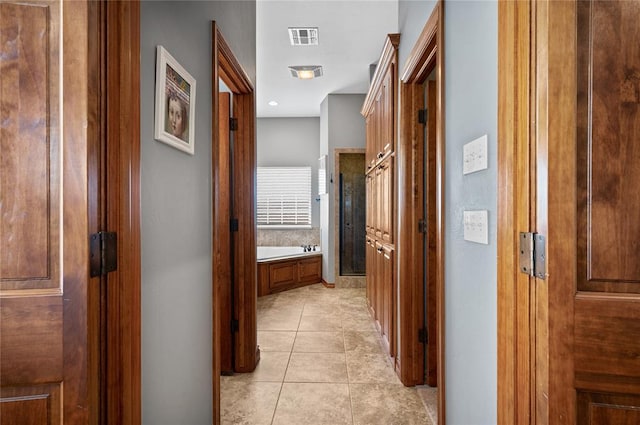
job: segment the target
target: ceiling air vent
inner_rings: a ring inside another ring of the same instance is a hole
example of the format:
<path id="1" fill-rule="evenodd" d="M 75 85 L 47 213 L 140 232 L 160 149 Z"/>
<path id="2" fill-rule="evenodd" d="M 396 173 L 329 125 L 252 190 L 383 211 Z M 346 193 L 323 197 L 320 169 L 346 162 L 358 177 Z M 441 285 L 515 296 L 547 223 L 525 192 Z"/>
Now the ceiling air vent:
<path id="1" fill-rule="evenodd" d="M 305 46 L 318 45 L 318 27 L 294 28 L 290 27 L 288 29 L 290 41 L 292 46 Z"/>
<path id="2" fill-rule="evenodd" d="M 292 77 L 300 79 L 311 79 L 319 77 L 323 75 L 323 71 L 322 66 L 318 65 L 309 65 L 305 66 L 290 66 L 288 67 L 291 73 Z"/>

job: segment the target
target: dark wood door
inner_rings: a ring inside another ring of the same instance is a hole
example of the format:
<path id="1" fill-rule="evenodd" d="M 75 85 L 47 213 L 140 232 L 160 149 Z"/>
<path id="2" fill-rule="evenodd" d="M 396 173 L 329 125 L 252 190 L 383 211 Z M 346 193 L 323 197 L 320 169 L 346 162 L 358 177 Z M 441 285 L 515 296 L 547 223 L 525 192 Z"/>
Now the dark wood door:
<path id="1" fill-rule="evenodd" d="M 537 78 L 539 88 L 548 88 L 548 99 L 538 98 L 539 121 L 537 163 L 537 215 L 538 231 L 547 235 L 548 277 L 547 281 L 537 280 L 536 285 L 543 300 L 548 290 L 547 311 L 539 308 L 537 338 L 544 353 L 548 348 L 548 366 L 543 356 L 538 358 L 538 386 L 544 389 L 548 378 L 548 390 L 537 394 L 539 418 L 554 424 L 640 424 L 640 158 L 640 1 L 581 1 L 552 3 L 537 10 L 548 27 L 538 31 L 538 38 L 548 44 L 548 58 L 543 58 Z"/>
<path id="2" fill-rule="evenodd" d="M 89 348 L 95 334 L 90 330 L 95 321 L 86 305 L 94 287 L 89 285 L 89 213 L 87 176 L 89 172 L 88 151 L 95 148 L 94 134 L 96 121 L 90 110 L 94 104 L 94 87 L 89 87 L 96 64 L 90 61 L 88 26 L 91 5 L 83 2 L 24 1 L 19 3 L 0 2 L 0 253 L 0 423 L 5 424 L 82 424 L 97 418 L 97 356 Z"/>
<path id="3" fill-rule="evenodd" d="M 426 223 L 426 229 L 422 235 L 421 246 L 416 248 L 423 258 L 422 270 L 423 292 L 423 326 L 427 330 L 425 346 L 425 382 L 432 387 L 437 386 L 437 328 L 437 278 L 437 193 L 438 187 L 436 179 L 437 158 L 436 141 L 437 106 L 437 84 L 435 80 L 428 80 L 423 84 L 424 104 L 427 113 L 422 135 L 423 141 L 420 153 L 422 157 L 419 165 L 422 178 L 421 187 L 422 220 Z"/>
<path id="4" fill-rule="evenodd" d="M 387 352 L 391 357 L 395 357 L 395 308 L 396 300 L 394 288 L 395 288 L 394 269 L 394 248 L 390 245 L 384 245 L 378 259 L 381 265 L 380 283 L 381 301 L 381 309 L 380 320 L 381 332 L 383 343 Z"/>
<path id="5" fill-rule="evenodd" d="M 219 269 L 219 276 L 225 276 L 219 283 L 219 294 L 223 302 L 220 303 L 220 361 L 221 373 L 225 375 L 233 373 L 234 369 L 234 336 L 232 331 L 233 307 L 232 266 L 232 261 L 218 264 Z M 220 180 L 219 185 L 224 188 L 230 203 L 232 198 L 231 177 L 231 135 L 230 131 L 231 103 L 231 94 L 227 92 L 219 92 L 219 147 L 220 162 L 228 164 L 225 172 L 221 172 L 219 176 Z M 231 234 L 230 227 L 220 229 L 218 236 L 222 241 L 227 241 L 229 252 L 233 252 L 231 244 Z M 220 212 L 226 216 L 226 221 L 230 222 L 230 209 L 225 209 Z"/>

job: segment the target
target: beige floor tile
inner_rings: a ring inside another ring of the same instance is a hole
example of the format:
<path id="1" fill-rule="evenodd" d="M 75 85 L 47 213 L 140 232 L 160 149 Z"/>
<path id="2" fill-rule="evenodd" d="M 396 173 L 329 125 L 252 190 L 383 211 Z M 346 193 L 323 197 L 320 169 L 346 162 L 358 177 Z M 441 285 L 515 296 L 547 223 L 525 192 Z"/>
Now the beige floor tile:
<path id="1" fill-rule="evenodd" d="M 290 352 L 278 352 L 266 351 L 260 353 L 260 360 L 254 372 L 250 373 L 240 373 L 233 375 L 234 379 L 247 381 L 268 382 L 282 382 L 289 362 Z"/>
<path id="2" fill-rule="evenodd" d="M 306 315 L 303 313 L 298 330 L 301 331 L 342 331 L 342 322 L 340 316 L 322 315 Z"/>
<path id="3" fill-rule="evenodd" d="M 343 353 L 345 350 L 343 332 L 331 332 L 317 331 L 313 332 L 299 331 L 296 336 L 293 352 L 320 353 Z"/>
<path id="4" fill-rule="evenodd" d="M 383 354 L 383 351 L 378 332 L 374 331 L 351 331 L 345 330 L 344 333 L 345 351 L 354 351 L 378 354 Z"/>
<path id="5" fill-rule="evenodd" d="M 370 425 L 374 424 L 395 425 L 432 425 L 432 424 L 415 389 L 405 387 L 401 385 L 373 384 L 349 384 L 353 411 L 354 425 Z"/>
<path id="6" fill-rule="evenodd" d="M 285 378 L 285 382 L 315 382 L 344 383 L 348 383 L 345 355 L 342 353 L 292 353 L 286 373 Z"/>
<path id="7" fill-rule="evenodd" d="M 373 320 L 370 315 L 365 316 L 363 315 L 352 315 L 343 315 L 342 320 L 342 324 L 345 331 L 349 330 L 352 331 L 377 331 Z"/>
<path id="8" fill-rule="evenodd" d="M 221 381 L 221 398 L 220 402 L 221 414 L 221 424 L 226 425 L 267 425 L 271 424 L 282 385 L 281 383 L 238 381 L 224 377 Z"/>
<path id="9" fill-rule="evenodd" d="M 273 425 L 352 425 L 352 417 L 348 384 L 298 383 L 284 383 L 274 417 Z"/>
<path id="10" fill-rule="evenodd" d="M 361 306 L 342 306 L 340 314 L 343 320 L 355 320 L 372 321 L 372 316 L 365 304 Z"/>
<path id="11" fill-rule="evenodd" d="M 348 351 L 346 354 L 348 375 L 350 383 L 384 383 L 401 385 L 401 383 L 396 375 L 391 361 L 386 354 L 378 354 L 366 353 L 355 351 Z"/>
<path id="12" fill-rule="evenodd" d="M 258 331 L 257 334 L 258 342 L 261 352 L 272 351 L 291 351 L 297 333 L 293 331 Z"/>
<path id="13" fill-rule="evenodd" d="M 303 315 L 334 315 L 338 316 L 341 314 L 341 310 L 340 305 L 332 303 L 320 303 L 313 301 L 315 302 L 307 302 L 304 306 Z"/>
<path id="14" fill-rule="evenodd" d="M 429 417 L 433 424 L 437 424 L 438 419 L 437 418 L 438 402 L 437 395 L 438 389 L 434 387 L 424 386 L 415 386 L 417 392 L 421 399 Z"/>
<path id="15" fill-rule="evenodd" d="M 285 331 L 296 331 L 300 322 L 300 314 L 290 314 L 276 313 L 269 311 L 271 312 L 258 315 L 257 326 L 258 330 Z"/>

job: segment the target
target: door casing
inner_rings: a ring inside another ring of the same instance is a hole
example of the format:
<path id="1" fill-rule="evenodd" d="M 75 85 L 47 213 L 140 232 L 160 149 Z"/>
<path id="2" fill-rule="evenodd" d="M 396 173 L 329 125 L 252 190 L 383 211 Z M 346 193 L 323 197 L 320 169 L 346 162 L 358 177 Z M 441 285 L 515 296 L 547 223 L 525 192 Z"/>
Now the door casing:
<path id="1" fill-rule="evenodd" d="M 424 382 L 424 345 L 418 343 L 418 331 L 423 325 L 423 284 L 422 267 L 416 265 L 416 248 L 423 243 L 417 232 L 417 222 L 422 213 L 422 202 L 416 195 L 422 176 L 416 175 L 427 168 L 422 166 L 422 158 L 416 145 L 423 143 L 424 126 L 418 122 L 416 111 L 424 108 L 424 82 L 434 69 L 437 80 L 434 165 L 435 169 L 435 213 L 428 225 L 433 230 L 434 260 L 429 279 L 435 280 L 436 335 L 429 335 L 429 339 L 437 341 L 438 423 L 445 424 L 446 416 L 445 408 L 444 301 L 444 160 L 445 151 L 444 130 L 444 1 L 440 0 L 426 23 L 407 60 L 400 76 L 400 126 L 397 162 L 398 200 L 398 292 L 399 348 L 398 359 L 400 380 L 406 385 L 415 385 Z"/>
<path id="2" fill-rule="evenodd" d="M 212 116 L 212 200 L 212 232 L 213 336 L 213 404 L 214 424 L 220 424 L 220 326 L 229 326 L 220 320 L 220 303 L 225 302 L 221 295 L 222 285 L 230 285 L 231 261 L 235 261 L 234 274 L 234 309 L 238 323 L 238 331 L 234 337 L 235 346 L 233 363 L 235 372 L 252 372 L 261 358 L 257 343 L 257 278 L 255 202 L 256 185 L 255 105 L 253 84 L 228 45 L 214 20 L 212 26 L 213 41 L 212 70 L 213 101 Z M 219 82 L 221 78 L 233 94 L 233 116 L 237 119 L 238 127 L 234 134 L 234 192 L 229 194 L 229 168 L 228 157 L 223 151 L 228 148 L 220 144 L 219 129 Z M 238 232 L 229 232 L 231 218 L 238 219 Z M 234 252 L 232 257 L 229 248 L 231 244 L 230 238 L 234 238 Z M 233 206 L 229 200 L 233 195 Z"/>

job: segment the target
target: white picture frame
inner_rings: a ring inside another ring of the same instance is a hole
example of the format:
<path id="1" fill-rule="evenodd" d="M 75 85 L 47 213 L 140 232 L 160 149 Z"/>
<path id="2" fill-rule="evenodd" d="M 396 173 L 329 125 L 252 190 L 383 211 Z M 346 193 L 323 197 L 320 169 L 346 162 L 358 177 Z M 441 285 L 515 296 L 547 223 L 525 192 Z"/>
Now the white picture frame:
<path id="1" fill-rule="evenodd" d="M 194 154 L 195 126 L 196 81 L 169 53 L 164 47 L 159 45 L 157 49 L 155 106 L 155 127 L 154 138 L 175 148 L 192 155 Z"/>

